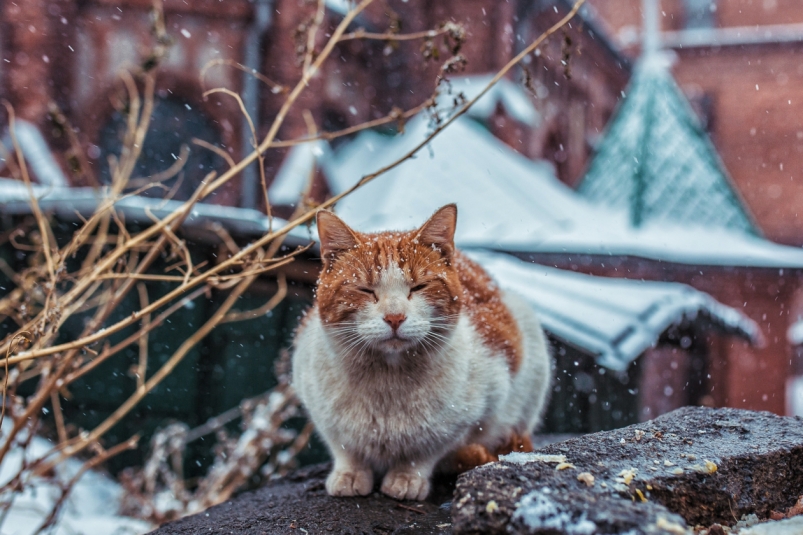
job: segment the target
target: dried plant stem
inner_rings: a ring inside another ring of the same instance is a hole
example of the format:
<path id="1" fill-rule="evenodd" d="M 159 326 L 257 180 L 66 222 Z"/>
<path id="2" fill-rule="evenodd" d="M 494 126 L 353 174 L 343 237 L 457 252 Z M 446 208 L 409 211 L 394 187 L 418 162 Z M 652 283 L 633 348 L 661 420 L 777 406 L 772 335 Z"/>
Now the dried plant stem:
<path id="1" fill-rule="evenodd" d="M 309 210 L 294 219 L 282 228 L 267 234 L 241 250 L 229 259 L 219 264 L 154 302 L 146 309 L 135 313 L 129 318 L 107 328 L 104 333 L 91 335 L 69 343 L 33 351 L 26 352 L 10 358 L 10 364 L 54 354 L 67 349 L 91 344 L 137 321 L 145 314 L 180 296 L 186 290 L 204 282 L 216 274 L 230 267 L 274 240 L 287 234 L 294 228 L 309 221 L 314 217 L 317 210 Z M 578 0 L 570 12 L 506 64 L 480 93 L 466 103 L 448 119 L 441 124 L 421 142 L 399 159 L 364 177 L 343 192 L 321 203 L 318 209 L 328 208 L 346 196 L 412 157 L 448 126 L 462 115 L 514 66 L 573 18 L 585 0 Z M 184 206 L 163 220 L 160 224 L 149 228 L 162 227 L 169 221 L 174 221 L 183 210 Z M 219 181 L 243 165 L 247 158 L 218 179 Z M 146 229 L 131 241 L 145 240 Z M 360 6 L 364 7 L 372 0 L 364 0 L 350 15 L 360 10 Z M 301 87 L 300 83 L 288 99 L 292 98 Z M 325 56 L 323 51 L 313 67 Z M 273 136 L 269 133 L 265 141 L 272 140 Z M 257 156 L 252 152 L 250 162 Z M 278 129 L 277 123 L 278 117 L 273 126 Z"/>
<path id="2" fill-rule="evenodd" d="M 54 524 L 62 507 L 75 485 L 87 471 L 97 467 L 111 458 L 125 451 L 135 449 L 139 440 L 139 436 L 137 435 L 109 449 L 102 452 L 83 464 L 74 476 L 63 486 L 61 495 L 52 508 L 48 516 L 35 533 L 40 533 Z"/>
<path id="3" fill-rule="evenodd" d="M 35 473 L 40 474 L 47 472 L 60 462 L 82 450 L 91 443 L 95 442 L 117 423 L 137 405 L 141 399 L 157 386 L 166 377 L 170 374 L 196 344 L 208 335 L 214 327 L 218 325 L 245 290 L 249 287 L 256 277 L 252 276 L 243 279 L 227 297 L 225 301 L 203 326 L 187 339 L 159 370 L 139 388 L 114 412 L 91 432 L 73 439 L 64 447 L 59 457 L 43 463 L 36 468 Z"/>
<path id="4" fill-rule="evenodd" d="M 441 28 L 436 30 L 428 30 L 404 34 L 388 32 L 384 33 L 376 33 L 368 32 L 363 29 L 359 29 L 351 33 L 343 35 L 339 40 L 340 42 L 357 39 L 379 40 L 392 41 L 401 41 L 416 40 L 428 38 L 433 38 L 450 32 L 449 28 Z"/>
<path id="5" fill-rule="evenodd" d="M 138 338 L 139 356 L 139 360 L 136 373 L 136 386 L 137 390 L 143 387 L 147 372 L 149 331 L 150 321 L 150 314 L 143 317 L 142 324 L 142 330 L 143 334 Z M 146 307 L 149 301 L 147 287 L 142 282 L 137 285 L 140 302 L 140 308 Z"/>

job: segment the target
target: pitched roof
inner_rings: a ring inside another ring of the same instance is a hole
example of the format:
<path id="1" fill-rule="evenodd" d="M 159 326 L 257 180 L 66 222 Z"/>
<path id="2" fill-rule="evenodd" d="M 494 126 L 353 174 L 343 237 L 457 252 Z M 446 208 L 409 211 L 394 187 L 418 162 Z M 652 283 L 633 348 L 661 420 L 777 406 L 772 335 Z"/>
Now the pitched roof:
<path id="1" fill-rule="evenodd" d="M 684 264 L 777 267 L 803 267 L 803 249 L 779 245 L 746 233 L 725 228 L 707 227 L 680 222 L 648 222 L 640 228 L 633 228 L 623 213 L 592 204 L 558 180 L 549 164 L 530 160 L 514 151 L 473 120 L 461 117 L 437 136 L 415 156 L 346 197 L 337 204 L 336 211 L 350 224 L 363 231 L 415 228 L 443 204 L 456 202 L 460 211 L 456 240 L 460 247 L 476 247 L 511 252 L 639 256 Z M 400 158 L 424 138 L 428 130 L 426 116 L 418 116 L 409 122 L 403 134 L 392 137 L 365 130 L 320 163 L 333 193 L 340 193 L 366 175 Z"/>
<path id="2" fill-rule="evenodd" d="M 597 363 L 610 369 L 622 371 L 649 347 L 653 346 L 668 328 L 684 321 L 700 321 L 705 326 L 712 326 L 725 333 L 738 335 L 760 345 L 762 334 L 758 325 L 738 310 L 719 303 L 709 295 L 684 284 L 633 280 L 591 276 L 529 263 L 505 254 L 474 251 L 468 255 L 483 266 L 499 284 L 502 289 L 520 297 L 536 311 L 545 330 L 560 340 L 596 358 Z"/>
<path id="3" fill-rule="evenodd" d="M 681 222 L 730 229 L 752 234 L 759 233 L 733 186 L 715 149 L 668 70 L 667 62 L 658 56 L 641 59 L 622 101 L 617 109 L 578 189 L 580 194 L 596 203 L 603 203 L 627 212 L 632 224 L 639 227 L 649 220 Z"/>

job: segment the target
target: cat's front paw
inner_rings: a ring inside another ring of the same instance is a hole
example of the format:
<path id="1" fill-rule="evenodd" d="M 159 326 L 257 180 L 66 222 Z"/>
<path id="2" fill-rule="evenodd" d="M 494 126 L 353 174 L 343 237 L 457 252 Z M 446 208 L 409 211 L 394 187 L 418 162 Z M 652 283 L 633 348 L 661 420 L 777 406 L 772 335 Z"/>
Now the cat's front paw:
<path id="1" fill-rule="evenodd" d="M 415 473 L 400 471 L 391 471 L 384 477 L 381 488 L 381 492 L 392 498 L 400 500 L 424 500 L 428 494 L 430 489 L 430 484 L 428 478 Z"/>
<path id="2" fill-rule="evenodd" d="M 328 477 L 326 481 L 326 489 L 328 493 L 333 496 L 354 496 L 358 495 L 363 496 L 370 494 L 373 488 L 373 475 L 371 471 L 367 470 L 334 470 Z"/>

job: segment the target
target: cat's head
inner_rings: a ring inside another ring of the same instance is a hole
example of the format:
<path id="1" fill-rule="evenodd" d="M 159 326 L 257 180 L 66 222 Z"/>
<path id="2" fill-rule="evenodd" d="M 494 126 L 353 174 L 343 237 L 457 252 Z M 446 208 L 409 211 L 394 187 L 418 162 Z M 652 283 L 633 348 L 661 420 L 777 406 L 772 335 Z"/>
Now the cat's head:
<path id="1" fill-rule="evenodd" d="M 356 353 L 382 353 L 396 356 L 415 349 L 427 351 L 438 348 L 446 342 L 446 337 L 457 321 L 461 305 L 461 286 L 453 264 L 455 255 L 454 238 L 457 214 L 456 206 L 451 204 L 441 208 L 418 229 L 407 232 L 360 233 L 353 230 L 331 212 L 321 211 L 316 215 L 323 267 L 318 283 L 317 294 L 319 313 L 327 332 L 349 351 Z"/>

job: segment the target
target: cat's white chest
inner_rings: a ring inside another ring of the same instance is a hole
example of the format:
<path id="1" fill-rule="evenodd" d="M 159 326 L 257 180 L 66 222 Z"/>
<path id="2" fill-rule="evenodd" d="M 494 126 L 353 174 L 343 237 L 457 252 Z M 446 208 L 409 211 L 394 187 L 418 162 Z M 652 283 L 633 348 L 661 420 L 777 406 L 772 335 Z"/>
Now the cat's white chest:
<path id="1" fill-rule="evenodd" d="M 504 370 L 477 369 L 478 363 L 489 361 L 480 353 L 487 350 L 474 338 L 467 321 L 460 322 L 453 335 L 450 354 L 438 356 L 443 361 L 420 376 L 381 374 L 370 379 L 350 376 L 328 339 L 319 319 L 313 317 L 297 339 L 294 357 L 294 385 L 320 431 L 337 447 L 357 452 L 372 464 L 381 465 L 388 459 L 403 457 L 414 452 L 432 453 L 448 444 L 460 442 L 474 424 L 479 425 L 489 408 L 488 401 L 494 389 L 475 379 L 479 375 L 487 377 L 506 375 Z"/>

